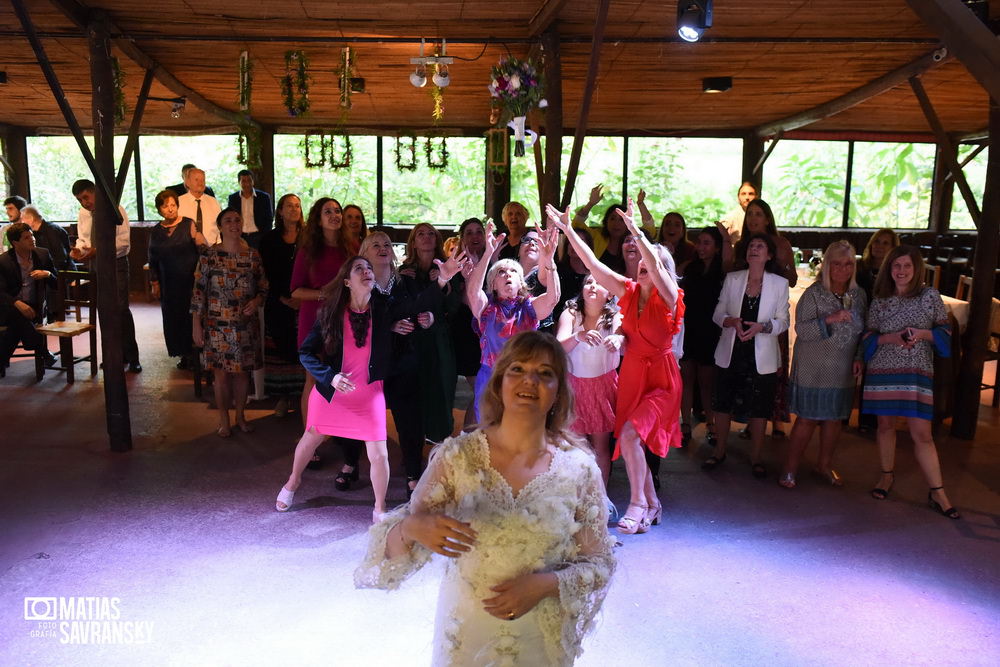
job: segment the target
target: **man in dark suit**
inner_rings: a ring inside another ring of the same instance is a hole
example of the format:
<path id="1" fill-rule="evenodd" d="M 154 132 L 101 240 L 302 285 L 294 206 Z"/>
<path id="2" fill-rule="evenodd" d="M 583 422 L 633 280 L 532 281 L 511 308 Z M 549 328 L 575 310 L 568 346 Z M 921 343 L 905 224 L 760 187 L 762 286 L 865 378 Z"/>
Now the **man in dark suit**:
<path id="1" fill-rule="evenodd" d="M 6 367 L 17 345 L 22 342 L 26 350 L 33 350 L 42 344 L 42 337 L 35 331 L 35 325 L 41 323 L 45 313 L 46 288 L 57 286 L 57 273 L 47 250 L 36 247 L 34 236 L 25 222 L 11 224 L 6 233 L 11 249 L 0 256 L 0 325 L 7 327 L 0 339 L 0 364 Z M 46 350 L 45 359 L 47 365 L 54 365 L 57 359 Z"/>
<path id="2" fill-rule="evenodd" d="M 269 193 L 254 188 L 254 178 L 251 171 L 244 169 L 238 173 L 240 190 L 230 195 L 228 199 L 228 207 L 241 212 L 243 223 L 243 237 L 251 247 L 258 248 L 261 237 L 272 228 L 274 211 Z"/>
<path id="3" fill-rule="evenodd" d="M 190 171 L 197 168 L 192 164 L 184 164 L 181 169 L 182 177 L 182 183 L 170 186 L 164 189 L 170 189 L 176 192 L 179 197 L 187 193 L 188 189 L 187 182 L 188 176 Z M 215 197 L 213 189 L 209 187 L 205 187 L 204 192 L 210 196 Z"/>
<path id="4" fill-rule="evenodd" d="M 70 251 L 69 236 L 64 228 L 46 221 L 35 206 L 27 205 L 21 211 L 21 221 L 29 225 L 35 237 L 36 246 L 48 251 L 52 261 L 58 271 L 76 268 L 75 264 L 69 255 Z M 48 323 L 62 319 L 64 306 L 62 296 L 57 288 L 49 288 L 46 298 L 48 309 Z"/>

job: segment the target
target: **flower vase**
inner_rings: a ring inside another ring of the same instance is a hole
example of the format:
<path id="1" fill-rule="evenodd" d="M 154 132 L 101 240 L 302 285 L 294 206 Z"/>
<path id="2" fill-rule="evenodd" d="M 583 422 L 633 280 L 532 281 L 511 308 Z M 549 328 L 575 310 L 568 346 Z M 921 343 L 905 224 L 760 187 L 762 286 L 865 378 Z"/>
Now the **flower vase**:
<path id="1" fill-rule="evenodd" d="M 516 116 L 512 119 L 511 123 L 514 130 L 515 143 L 514 152 L 515 157 L 523 157 L 525 154 L 525 146 L 524 142 L 525 138 L 525 125 L 526 117 L 522 115 L 523 116 Z"/>

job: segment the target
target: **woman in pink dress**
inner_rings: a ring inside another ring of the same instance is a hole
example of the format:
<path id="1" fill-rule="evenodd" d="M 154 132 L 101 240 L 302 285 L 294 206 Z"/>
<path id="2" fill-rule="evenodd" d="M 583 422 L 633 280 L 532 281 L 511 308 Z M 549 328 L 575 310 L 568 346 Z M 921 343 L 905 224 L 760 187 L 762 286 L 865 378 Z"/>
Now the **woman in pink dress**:
<path id="1" fill-rule="evenodd" d="M 299 488 L 302 473 L 325 436 L 337 436 L 364 441 L 370 465 L 371 480 L 375 498 L 373 521 L 377 521 L 385 511 L 385 499 L 389 476 L 386 440 L 386 408 L 383 390 L 383 380 L 391 364 L 391 325 L 387 302 L 383 299 L 371 299 L 375 280 L 373 267 L 366 258 L 354 257 L 346 261 L 334 280 L 333 292 L 300 348 L 300 360 L 315 382 L 309 395 L 306 428 L 296 447 L 291 474 L 277 497 L 276 510 L 283 512 L 291 507 L 295 491 Z"/>
<path id="2" fill-rule="evenodd" d="M 643 445 L 662 458 L 671 447 L 679 447 L 681 443 L 679 423 L 681 391 L 679 368 L 672 352 L 673 337 L 679 329 L 684 310 L 682 291 L 678 288 L 672 258 L 665 248 L 653 246 L 640 231 L 633 218 L 634 204 L 630 198 L 627 210 L 619 212 L 630 236 L 637 238 L 641 257 L 635 282 L 613 271 L 600 262 L 591 250 L 574 235 L 566 233 L 567 237 L 596 280 L 618 299 L 623 318 L 621 329 L 625 337 L 626 350 L 621 367 L 614 434 L 618 438 L 613 458 L 623 455 L 630 486 L 630 503 L 618 524 L 619 533 L 631 534 L 646 532 L 651 524 L 659 524 L 662 509 L 643 450 Z M 549 204 L 547 211 L 550 222 L 565 232 L 570 224 L 569 211 L 561 212 Z"/>

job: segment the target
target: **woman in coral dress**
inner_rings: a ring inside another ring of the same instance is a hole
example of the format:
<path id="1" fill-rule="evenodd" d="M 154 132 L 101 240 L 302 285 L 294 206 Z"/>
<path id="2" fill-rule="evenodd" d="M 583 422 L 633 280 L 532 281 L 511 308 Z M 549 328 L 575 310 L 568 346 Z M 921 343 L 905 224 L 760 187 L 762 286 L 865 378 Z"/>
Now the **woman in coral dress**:
<path id="1" fill-rule="evenodd" d="M 619 521 L 618 530 L 626 534 L 646 532 L 650 525 L 659 523 L 662 509 L 643 450 L 643 445 L 658 456 L 665 456 L 670 448 L 682 445 L 679 425 L 681 386 L 679 368 L 672 352 L 673 337 L 679 329 L 683 316 L 683 292 L 678 288 L 672 258 L 665 248 L 653 246 L 640 231 L 633 218 L 634 205 L 630 198 L 628 208 L 620 214 L 632 237 L 637 238 L 641 258 L 635 282 L 603 266 L 586 244 L 573 234 L 565 234 L 599 283 L 618 299 L 623 318 L 621 329 L 625 337 L 626 349 L 621 368 L 616 412 L 615 435 L 618 439 L 613 457 L 624 456 L 630 487 L 629 508 Z M 570 224 L 569 212 L 561 212 L 550 205 L 546 208 L 550 222 L 565 232 Z"/>

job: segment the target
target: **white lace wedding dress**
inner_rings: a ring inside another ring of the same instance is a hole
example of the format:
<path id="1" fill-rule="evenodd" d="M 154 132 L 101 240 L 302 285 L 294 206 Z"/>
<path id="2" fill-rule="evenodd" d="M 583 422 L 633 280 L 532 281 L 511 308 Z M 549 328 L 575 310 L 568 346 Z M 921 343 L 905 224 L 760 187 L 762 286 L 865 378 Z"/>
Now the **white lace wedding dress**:
<path id="1" fill-rule="evenodd" d="M 409 504 L 394 510 L 386 519 L 371 528 L 367 556 L 355 573 L 355 586 L 394 589 L 429 560 L 433 553 L 416 543 L 408 554 L 389 561 L 384 555 L 387 532 L 410 512 L 437 512 L 471 524 L 478 534 L 476 546 L 469 552 L 449 561 L 439 597 L 435 628 L 433 665 L 571 665 L 581 652 L 581 643 L 603 601 L 615 564 L 612 549 L 614 541 L 607 532 L 607 501 L 599 470 L 592 456 L 564 442 L 557 446 L 548 471 L 532 479 L 515 497 L 508 483 L 491 465 L 486 434 L 480 430 L 448 440 L 438 447 Z M 559 583 L 559 598 L 544 598 L 533 610 L 512 621 L 497 619 L 483 609 L 482 600 L 496 595 L 490 588 L 509 579 L 533 572 L 555 572 Z"/>

